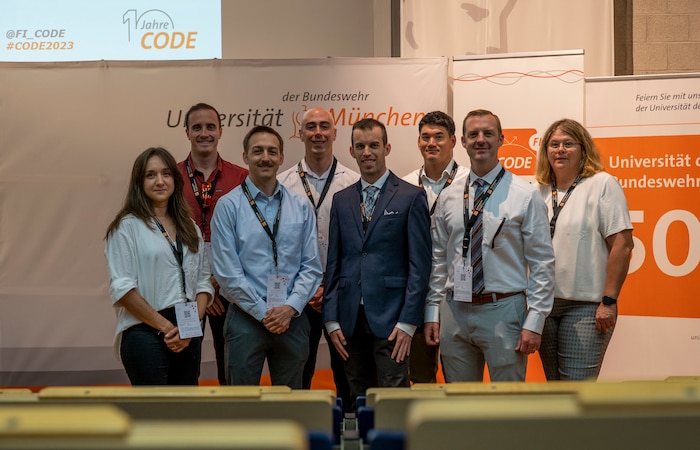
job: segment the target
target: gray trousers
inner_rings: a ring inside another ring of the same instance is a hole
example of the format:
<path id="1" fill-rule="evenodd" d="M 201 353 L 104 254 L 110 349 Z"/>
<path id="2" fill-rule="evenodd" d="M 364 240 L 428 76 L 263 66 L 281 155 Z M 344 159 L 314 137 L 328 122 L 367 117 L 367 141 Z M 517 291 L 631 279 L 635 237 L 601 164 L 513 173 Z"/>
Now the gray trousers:
<path id="1" fill-rule="evenodd" d="M 265 360 L 267 358 L 272 385 L 286 385 L 294 389 L 301 389 L 303 369 L 309 353 L 309 323 L 305 314 L 292 318 L 288 330 L 281 334 L 272 334 L 258 321 L 232 303 L 228 309 L 224 328 L 225 346 L 226 382 L 231 385 L 259 385 Z"/>
<path id="2" fill-rule="evenodd" d="M 488 304 L 476 304 L 454 301 L 450 292 L 440 306 L 440 353 L 446 382 L 473 381 L 482 381 L 484 374 L 484 364 L 487 364 L 491 381 L 524 381 L 527 367 L 527 355 L 515 350 L 526 314 L 526 301 L 524 293 L 518 294 Z"/>

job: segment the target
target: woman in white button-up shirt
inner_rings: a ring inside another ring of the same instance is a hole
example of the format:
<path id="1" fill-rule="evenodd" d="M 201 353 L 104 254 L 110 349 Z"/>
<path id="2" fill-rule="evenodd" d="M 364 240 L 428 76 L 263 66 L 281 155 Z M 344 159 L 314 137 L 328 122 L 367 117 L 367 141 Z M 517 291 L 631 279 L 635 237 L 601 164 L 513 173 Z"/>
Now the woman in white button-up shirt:
<path id="1" fill-rule="evenodd" d="M 110 295 L 118 320 L 115 342 L 115 353 L 122 362 L 132 385 L 197 385 L 201 355 L 201 337 L 184 339 L 180 337 L 175 314 L 175 304 L 190 301 L 196 302 L 200 321 L 213 294 L 208 267 L 205 260 L 201 233 L 190 217 L 190 211 L 182 192 L 184 183 L 173 156 L 163 148 L 149 148 L 138 156 L 134 164 L 125 204 L 107 229 L 105 253 L 110 277 Z"/>

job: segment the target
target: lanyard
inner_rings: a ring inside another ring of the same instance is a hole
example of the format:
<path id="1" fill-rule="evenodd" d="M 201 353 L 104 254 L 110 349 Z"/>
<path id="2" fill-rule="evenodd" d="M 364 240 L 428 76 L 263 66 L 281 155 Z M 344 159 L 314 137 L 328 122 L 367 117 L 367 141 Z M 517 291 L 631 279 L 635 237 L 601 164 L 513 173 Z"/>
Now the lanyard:
<path id="1" fill-rule="evenodd" d="M 430 210 L 430 215 L 433 216 L 440 195 L 443 190 L 452 184 L 458 168 L 457 162 L 455 160 L 451 171 L 448 178 L 441 189 L 438 193 Z M 423 167 L 421 167 L 418 177 L 419 187 L 423 187 L 422 177 L 423 173 Z"/>
<path id="2" fill-rule="evenodd" d="M 186 299 L 187 299 L 185 281 L 185 275 L 183 267 L 184 255 L 181 241 L 178 234 L 176 238 L 176 243 L 172 241 L 172 240 L 167 231 L 157 217 L 154 217 L 156 223 L 159 229 L 162 234 L 167 240 L 174 255 L 179 265 L 181 277 L 182 289 Z"/>
<path id="3" fill-rule="evenodd" d="M 244 193 L 256 216 L 272 243 L 274 265 L 277 272 L 278 268 L 278 257 L 276 237 L 279 227 L 279 223 L 281 214 L 282 200 L 282 191 L 280 191 L 280 196 L 278 209 L 275 218 L 272 231 L 269 226 L 264 216 L 253 199 L 245 181 L 241 185 Z"/>
<path id="4" fill-rule="evenodd" d="M 550 236 L 553 238 L 555 231 L 556 226 L 556 222 L 560 213 L 570 196 L 572 192 L 582 178 L 580 173 L 568 189 L 561 201 L 557 205 L 557 197 L 556 180 L 552 185 L 552 201 L 553 215 L 550 221 Z"/>
<path id="5" fill-rule="evenodd" d="M 188 157 L 186 161 L 186 166 L 192 190 L 201 210 L 201 228 L 204 229 L 206 225 L 206 218 L 205 211 L 211 206 L 219 173 L 218 171 L 212 183 L 204 181 L 202 185 L 202 190 L 201 195 Z"/>
<path id="6" fill-rule="evenodd" d="M 466 259 L 470 246 L 471 234 L 471 230 L 475 222 L 478 215 L 482 213 L 484 206 L 486 202 L 498 185 L 506 171 L 503 167 L 487 190 L 474 200 L 474 208 L 472 212 L 471 217 L 467 217 L 469 209 L 469 177 L 467 177 L 464 192 L 464 206 L 463 211 L 465 230 L 463 241 L 462 256 Z"/>
<path id="7" fill-rule="evenodd" d="M 334 156 L 333 161 L 331 166 L 329 175 L 325 182 L 317 204 L 314 202 L 313 195 L 310 189 L 307 178 L 307 174 L 302 168 L 301 160 L 298 165 L 298 173 L 303 185 L 306 195 L 310 201 L 314 208 L 315 213 L 317 214 L 318 210 L 323 202 L 327 194 L 335 174 L 336 169 L 337 165 L 337 160 Z"/>

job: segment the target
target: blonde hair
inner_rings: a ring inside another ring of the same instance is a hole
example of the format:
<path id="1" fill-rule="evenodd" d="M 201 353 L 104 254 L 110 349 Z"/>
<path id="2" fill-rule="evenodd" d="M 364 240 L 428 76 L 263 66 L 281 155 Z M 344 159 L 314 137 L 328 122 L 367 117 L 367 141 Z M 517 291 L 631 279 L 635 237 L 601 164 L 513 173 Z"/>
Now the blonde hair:
<path id="1" fill-rule="evenodd" d="M 583 178 L 588 177 L 605 170 L 601 160 L 600 154 L 591 136 L 584 126 L 572 119 L 560 119 L 549 126 L 543 135 L 538 153 L 537 163 L 535 177 L 540 184 L 549 185 L 555 183 L 555 177 L 548 158 L 548 147 L 551 137 L 555 131 L 559 130 L 564 133 L 570 135 L 581 147 L 582 157 L 579 172 Z"/>

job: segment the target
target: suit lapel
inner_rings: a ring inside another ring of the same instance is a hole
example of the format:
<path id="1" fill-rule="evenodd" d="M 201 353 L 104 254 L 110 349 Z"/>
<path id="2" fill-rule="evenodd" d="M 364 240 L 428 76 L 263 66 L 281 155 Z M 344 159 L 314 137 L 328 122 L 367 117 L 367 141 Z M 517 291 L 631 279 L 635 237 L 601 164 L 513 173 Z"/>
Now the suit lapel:
<path id="1" fill-rule="evenodd" d="M 355 189 L 351 190 L 350 198 L 349 199 L 350 205 L 355 205 L 351 207 L 352 214 L 351 212 L 352 219 L 355 225 L 360 236 L 364 234 L 362 222 L 362 215 L 360 207 L 361 199 L 361 192 L 362 188 L 360 180 L 355 185 Z"/>
<path id="2" fill-rule="evenodd" d="M 363 243 L 366 241 L 379 221 L 383 219 L 384 211 L 391 200 L 398 190 L 398 178 L 391 172 L 388 177 L 376 203 L 373 215 L 366 232 L 364 235 Z"/>

